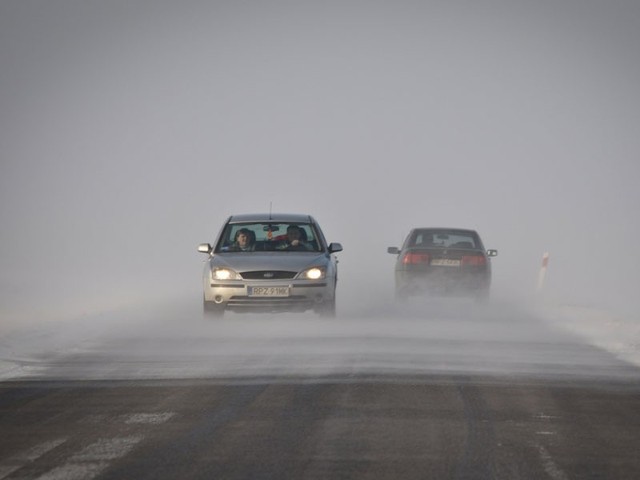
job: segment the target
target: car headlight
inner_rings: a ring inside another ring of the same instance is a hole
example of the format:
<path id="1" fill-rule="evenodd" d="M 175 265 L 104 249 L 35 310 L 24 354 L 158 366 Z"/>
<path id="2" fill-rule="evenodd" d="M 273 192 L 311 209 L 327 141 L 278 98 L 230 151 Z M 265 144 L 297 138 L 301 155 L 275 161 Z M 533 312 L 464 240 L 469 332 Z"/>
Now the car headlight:
<path id="1" fill-rule="evenodd" d="M 298 276 L 299 279 L 308 279 L 312 280 L 323 279 L 326 277 L 326 268 L 322 267 L 312 267 L 300 273 Z"/>
<path id="2" fill-rule="evenodd" d="M 241 278 L 238 273 L 231 269 L 225 268 L 216 268 L 212 270 L 211 275 L 213 280 L 235 280 Z"/>

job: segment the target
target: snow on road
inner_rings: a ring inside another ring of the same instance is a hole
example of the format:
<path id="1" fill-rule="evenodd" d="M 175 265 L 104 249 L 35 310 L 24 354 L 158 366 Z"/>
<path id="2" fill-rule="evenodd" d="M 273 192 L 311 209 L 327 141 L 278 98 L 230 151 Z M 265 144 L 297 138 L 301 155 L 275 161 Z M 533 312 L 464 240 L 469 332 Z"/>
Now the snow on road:
<path id="1" fill-rule="evenodd" d="M 73 378 L 168 378 L 272 374 L 320 375 L 333 373 L 438 372 L 492 374 L 597 375 L 620 368 L 612 360 L 640 366 L 640 322 L 595 309 L 575 306 L 538 306 L 534 309 L 496 303 L 484 309 L 474 304 L 450 305 L 437 303 L 401 309 L 391 307 L 387 310 L 324 320 L 312 315 L 231 315 L 218 322 L 202 321 L 199 303 L 187 302 L 161 308 L 121 311 L 57 322 L 48 322 L 0 332 L 0 380 L 47 376 L 49 371 Z M 592 345 L 613 355 L 593 354 L 583 344 Z M 627 369 L 620 375 L 635 376 L 634 369 Z"/>
<path id="2" fill-rule="evenodd" d="M 543 308 L 541 316 L 552 325 L 581 337 L 588 343 L 611 353 L 621 360 L 640 366 L 640 318 L 616 314 L 603 310 L 588 307 L 563 305 Z"/>

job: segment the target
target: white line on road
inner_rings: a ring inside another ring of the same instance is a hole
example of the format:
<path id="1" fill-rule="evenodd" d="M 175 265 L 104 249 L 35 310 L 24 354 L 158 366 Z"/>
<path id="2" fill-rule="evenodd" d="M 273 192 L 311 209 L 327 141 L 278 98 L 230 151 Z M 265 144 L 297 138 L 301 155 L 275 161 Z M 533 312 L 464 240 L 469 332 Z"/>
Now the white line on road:
<path id="1" fill-rule="evenodd" d="M 124 418 L 124 423 L 129 424 L 152 424 L 154 425 L 163 423 L 167 421 L 175 415 L 175 412 L 166 412 L 162 413 L 141 413 L 125 415 Z"/>
<path id="2" fill-rule="evenodd" d="M 68 439 L 65 438 L 60 438 L 39 444 L 6 460 L 0 467 L 0 480 L 5 478 L 17 470 L 23 467 L 27 464 L 34 461 L 63 443 Z"/>
<path id="3" fill-rule="evenodd" d="M 568 478 L 565 474 L 557 465 L 553 460 L 553 459 L 546 449 L 542 446 L 538 444 L 538 448 L 542 462 L 543 467 L 546 473 L 554 480 L 568 480 Z"/>
<path id="4" fill-rule="evenodd" d="M 94 443 L 89 445 L 79 452 L 71 457 L 67 463 L 48 472 L 38 478 L 38 480 L 89 480 L 96 477 L 109 465 L 109 461 L 117 459 L 125 455 L 135 447 L 144 437 L 133 436 L 131 437 L 120 437 L 109 439 L 101 439 Z"/>

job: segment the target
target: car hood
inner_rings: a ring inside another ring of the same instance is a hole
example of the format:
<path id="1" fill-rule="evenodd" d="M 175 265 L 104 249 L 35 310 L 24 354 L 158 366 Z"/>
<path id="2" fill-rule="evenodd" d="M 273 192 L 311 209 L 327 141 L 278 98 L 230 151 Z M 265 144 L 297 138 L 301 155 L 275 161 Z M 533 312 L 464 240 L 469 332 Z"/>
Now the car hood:
<path id="1" fill-rule="evenodd" d="M 212 266 L 223 266 L 231 268 L 238 272 L 268 270 L 293 271 L 300 271 L 308 267 L 326 264 L 329 260 L 326 254 L 321 254 L 302 252 L 254 252 L 250 253 L 233 253 L 217 254 L 212 257 L 210 261 Z"/>

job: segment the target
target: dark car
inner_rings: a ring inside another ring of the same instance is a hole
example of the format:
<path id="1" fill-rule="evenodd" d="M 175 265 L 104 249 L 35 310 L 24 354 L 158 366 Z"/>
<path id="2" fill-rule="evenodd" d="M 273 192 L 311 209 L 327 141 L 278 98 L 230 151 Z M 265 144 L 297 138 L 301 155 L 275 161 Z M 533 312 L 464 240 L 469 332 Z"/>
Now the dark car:
<path id="1" fill-rule="evenodd" d="M 248 311 L 298 311 L 313 310 L 324 316 L 335 316 L 337 273 L 337 260 L 334 254 L 343 250 L 340 243 L 327 243 L 323 233 L 315 219 L 308 214 L 238 214 L 228 218 L 213 245 L 207 243 L 199 245 L 198 250 L 209 255 L 203 273 L 203 296 L 205 314 L 212 316 L 221 316 L 225 310 Z"/>
<path id="2" fill-rule="evenodd" d="M 418 295 L 455 296 L 469 296 L 482 300 L 489 298 L 491 279 L 491 257 L 498 255 L 496 250 L 486 250 L 477 232 L 473 230 L 453 228 L 415 228 L 410 231 L 401 249 L 389 247 L 387 252 L 398 256 L 395 266 L 395 287 L 396 297 L 400 299 Z"/>

